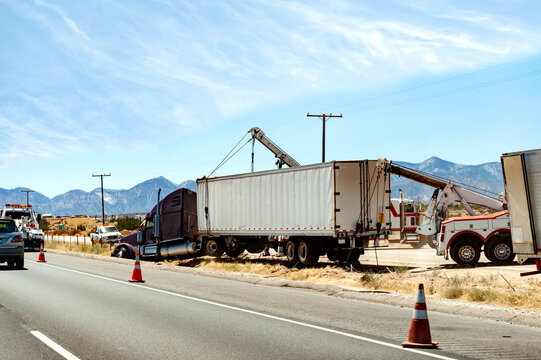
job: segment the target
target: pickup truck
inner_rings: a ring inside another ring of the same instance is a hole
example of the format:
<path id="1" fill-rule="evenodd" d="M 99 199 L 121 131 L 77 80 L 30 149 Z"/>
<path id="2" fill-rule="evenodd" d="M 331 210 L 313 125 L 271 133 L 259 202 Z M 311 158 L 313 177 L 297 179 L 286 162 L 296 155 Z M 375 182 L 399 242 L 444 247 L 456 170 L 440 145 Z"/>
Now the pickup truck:
<path id="1" fill-rule="evenodd" d="M 91 241 L 94 245 L 94 243 L 114 243 L 118 241 L 122 238 L 122 234 L 119 232 L 115 226 L 110 225 L 108 226 L 101 226 L 97 228 L 96 232 L 90 234 Z"/>

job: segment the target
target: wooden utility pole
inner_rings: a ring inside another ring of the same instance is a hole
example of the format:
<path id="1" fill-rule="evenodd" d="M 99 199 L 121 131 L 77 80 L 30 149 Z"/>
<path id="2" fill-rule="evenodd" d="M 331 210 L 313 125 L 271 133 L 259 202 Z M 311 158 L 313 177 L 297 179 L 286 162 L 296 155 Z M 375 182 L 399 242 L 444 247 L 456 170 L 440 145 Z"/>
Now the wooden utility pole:
<path id="1" fill-rule="evenodd" d="M 326 162 L 325 161 L 325 134 L 326 128 L 325 126 L 327 119 L 332 118 L 342 118 L 342 114 L 338 115 L 329 114 L 313 115 L 307 113 L 307 117 L 318 117 L 322 119 L 323 130 L 322 135 L 322 163 Z"/>
<path id="2" fill-rule="evenodd" d="M 104 201 L 103 184 L 103 177 L 106 176 L 111 176 L 111 174 L 92 174 L 92 177 L 100 177 L 101 179 L 101 190 L 102 208 L 102 224 L 105 225 L 104 205 Z"/>
<path id="3" fill-rule="evenodd" d="M 27 197 L 27 201 L 26 205 L 29 206 L 29 193 L 32 192 L 36 192 L 32 190 L 21 190 L 21 192 L 26 192 Z"/>

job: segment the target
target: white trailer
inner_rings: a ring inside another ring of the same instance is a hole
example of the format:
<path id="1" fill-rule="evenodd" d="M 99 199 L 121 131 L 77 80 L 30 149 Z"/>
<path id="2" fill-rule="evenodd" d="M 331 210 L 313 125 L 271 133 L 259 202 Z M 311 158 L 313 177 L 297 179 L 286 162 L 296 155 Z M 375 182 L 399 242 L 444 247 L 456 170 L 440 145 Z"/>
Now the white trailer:
<path id="1" fill-rule="evenodd" d="M 536 259 L 537 271 L 533 273 L 541 273 L 541 153 L 541 149 L 504 153 L 501 158 L 510 221 L 513 250 L 517 255 L 520 264 L 530 257 Z"/>
<path id="2" fill-rule="evenodd" d="M 257 251 L 267 246 L 275 248 L 278 253 L 284 252 L 290 262 L 305 264 L 316 263 L 321 254 L 326 253 L 330 260 L 358 260 L 370 238 L 377 238 L 390 232 L 390 178 L 382 171 L 378 169 L 376 160 L 339 161 L 221 177 L 197 179 L 197 202 L 199 235 L 207 238 L 202 242 L 208 254 L 218 248 Z"/>

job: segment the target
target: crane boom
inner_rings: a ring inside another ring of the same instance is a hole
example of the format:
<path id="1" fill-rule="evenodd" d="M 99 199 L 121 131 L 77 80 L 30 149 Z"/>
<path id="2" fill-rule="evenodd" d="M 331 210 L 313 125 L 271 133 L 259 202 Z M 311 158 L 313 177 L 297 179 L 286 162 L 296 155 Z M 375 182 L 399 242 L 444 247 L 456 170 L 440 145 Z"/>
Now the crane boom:
<path id="1" fill-rule="evenodd" d="M 280 169 L 284 163 L 290 167 L 296 167 L 301 165 L 283 150 L 266 136 L 264 132 L 258 127 L 252 127 L 248 132 L 252 135 L 252 139 L 256 139 L 268 149 L 273 153 L 274 153 L 276 158 L 278 158 L 278 165 Z"/>

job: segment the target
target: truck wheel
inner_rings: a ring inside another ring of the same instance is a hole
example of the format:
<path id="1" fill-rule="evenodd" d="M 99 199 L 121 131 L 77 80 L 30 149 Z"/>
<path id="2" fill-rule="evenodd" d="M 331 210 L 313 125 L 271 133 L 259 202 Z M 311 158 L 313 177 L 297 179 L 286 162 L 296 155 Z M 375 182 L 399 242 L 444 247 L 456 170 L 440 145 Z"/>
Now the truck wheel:
<path id="1" fill-rule="evenodd" d="M 510 263 L 514 260 L 515 256 L 513 252 L 512 246 L 511 242 L 507 236 L 499 236 L 494 239 L 489 241 L 489 243 L 485 245 L 485 256 L 492 262 L 496 264 L 506 264 Z"/>
<path id="2" fill-rule="evenodd" d="M 16 264 L 16 269 L 22 270 L 23 268 L 24 270 L 24 255 L 22 256 L 17 257 Z"/>
<path id="3" fill-rule="evenodd" d="M 480 256 L 480 248 L 478 244 L 474 240 L 468 239 L 464 239 L 458 241 L 451 249 L 453 256 L 452 257 L 458 264 L 463 265 L 469 265 L 473 266 L 477 264 L 479 260 Z"/>
<path id="4" fill-rule="evenodd" d="M 315 243 L 315 242 L 307 240 L 302 240 L 298 246 L 298 256 L 299 262 L 303 265 L 311 265 L 315 263 L 319 260 L 319 251 Z"/>
<path id="5" fill-rule="evenodd" d="M 117 251 L 116 256 L 119 258 L 128 258 L 128 250 L 124 247 L 122 247 Z"/>
<path id="6" fill-rule="evenodd" d="M 287 260 L 289 263 L 294 265 L 298 263 L 300 261 L 299 260 L 296 243 L 290 240 L 289 240 L 286 245 L 286 254 Z"/>
<path id="7" fill-rule="evenodd" d="M 223 241 L 219 238 L 209 238 L 205 243 L 204 250 L 205 248 L 205 253 L 206 255 L 219 258 L 223 255 L 225 246 Z"/>
<path id="8" fill-rule="evenodd" d="M 435 249 L 437 249 L 437 238 L 434 234 L 433 236 L 429 236 L 427 240 L 427 244 L 428 244 L 430 248 Z"/>
<path id="9" fill-rule="evenodd" d="M 233 248 L 230 248 L 225 251 L 226 255 L 227 255 L 231 258 L 235 258 L 242 254 L 245 250 L 243 247 L 237 247 Z"/>

